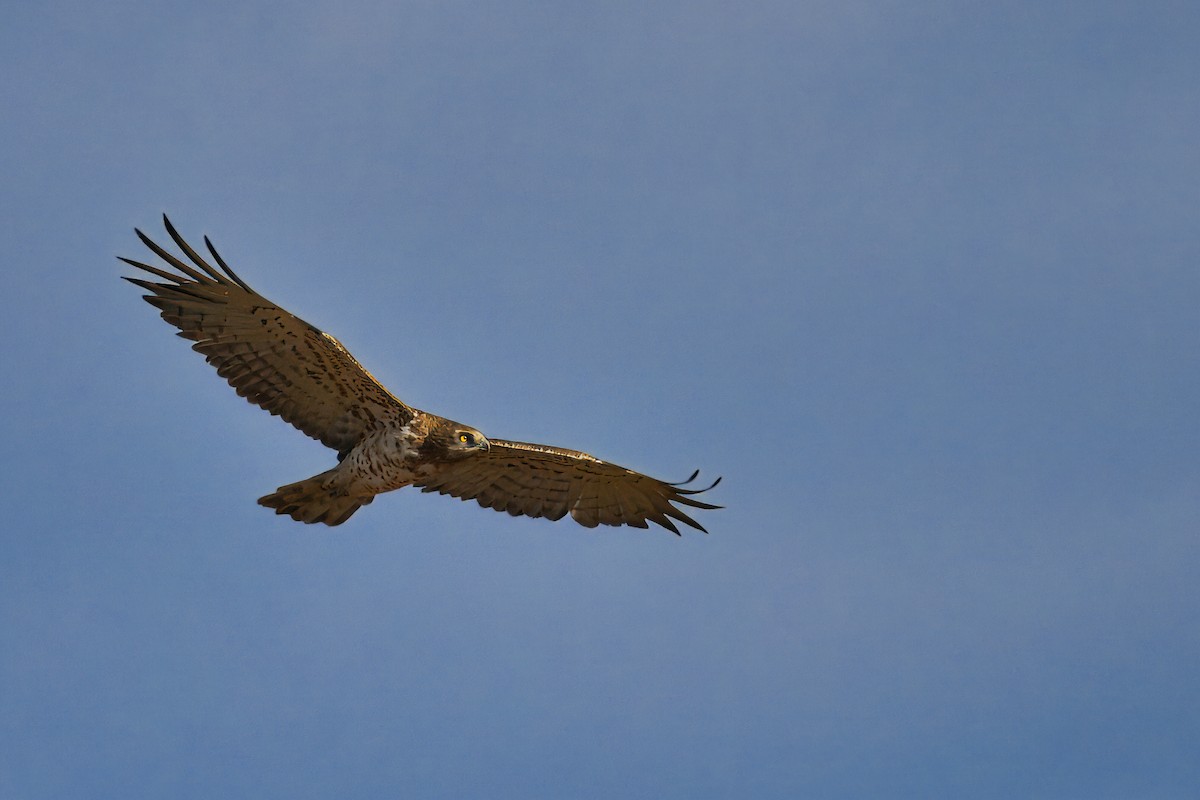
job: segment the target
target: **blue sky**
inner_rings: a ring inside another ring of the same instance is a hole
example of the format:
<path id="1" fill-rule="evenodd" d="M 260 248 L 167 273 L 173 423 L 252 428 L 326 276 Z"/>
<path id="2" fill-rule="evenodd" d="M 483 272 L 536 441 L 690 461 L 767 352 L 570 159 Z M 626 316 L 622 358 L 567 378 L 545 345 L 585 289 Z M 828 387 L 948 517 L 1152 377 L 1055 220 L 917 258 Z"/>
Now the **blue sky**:
<path id="1" fill-rule="evenodd" d="M 9 262 L 2 343 L 6 519 L 0 543 L 0 797 L 1194 797 L 1200 785 L 1200 421 L 1200 81 L 1200 14 L 1192 3 L 454 3 L 313 2 L 304 4 L 58 3 L 9 8 L 0 35 L 0 237 Z M 666 479 L 723 474 L 704 537 L 519 519 L 409 490 L 382 497 L 339 530 L 301 526 L 254 505 L 258 495 L 329 467 L 333 454 L 240 399 L 123 283 L 117 255 L 143 257 L 133 226 L 160 238 L 164 210 L 189 239 L 208 234 L 232 266 L 262 293 L 336 336 L 402 399 L 498 436 L 575 447 Z"/>

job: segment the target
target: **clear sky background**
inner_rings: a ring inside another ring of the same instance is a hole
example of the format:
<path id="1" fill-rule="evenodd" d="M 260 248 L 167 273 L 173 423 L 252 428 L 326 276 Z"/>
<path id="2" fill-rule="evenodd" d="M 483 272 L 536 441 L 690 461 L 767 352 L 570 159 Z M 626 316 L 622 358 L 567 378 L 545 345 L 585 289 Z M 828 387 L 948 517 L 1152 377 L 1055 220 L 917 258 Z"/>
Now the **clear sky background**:
<path id="1" fill-rule="evenodd" d="M 0 30 L 0 244 L 6 260 L 2 347 L 4 514 L 0 563 L 0 797 L 422 797 L 882 797 L 1193 798 L 1200 788 L 1200 12 L 1194 2 L 437 3 L 9 3 Z M 575 447 L 666 479 L 723 475 L 705 537 L 520 519 L 410 490 L 383 496 L 340 529 L 301 526 L 255 505 L 257 496 L 331 466 L 334 454 L 238 398 L 121 280 L 116 254 L 144 258 L 134 225 L 161 239 L 164 210 L 190 239 L 207 234 L 248 283 L 338 338 L 403 400 L 499 436 Z"/>

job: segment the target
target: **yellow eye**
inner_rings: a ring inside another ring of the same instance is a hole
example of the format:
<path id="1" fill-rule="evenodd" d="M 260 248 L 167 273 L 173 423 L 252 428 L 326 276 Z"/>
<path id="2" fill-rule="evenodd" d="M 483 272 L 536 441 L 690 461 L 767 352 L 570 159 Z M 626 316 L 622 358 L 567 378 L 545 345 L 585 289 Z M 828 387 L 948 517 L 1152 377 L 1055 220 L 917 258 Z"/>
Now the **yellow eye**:
<path id="1" fill-rule="evenodd" d="M 467 443 L 470 438 L 468 434 L 464 433 L 460 433 L 459 438 L 460 443 Z"/>

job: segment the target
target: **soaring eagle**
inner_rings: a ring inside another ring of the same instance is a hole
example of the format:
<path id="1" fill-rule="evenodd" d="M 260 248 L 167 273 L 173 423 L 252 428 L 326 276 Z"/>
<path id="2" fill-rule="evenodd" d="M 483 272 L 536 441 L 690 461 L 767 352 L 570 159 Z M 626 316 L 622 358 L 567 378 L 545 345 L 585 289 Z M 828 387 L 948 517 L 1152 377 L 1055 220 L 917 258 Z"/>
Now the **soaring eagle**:
<path id="1" fill-rule="evenodd" d="M 390 393 L 331 335 L 294 316 L 253 290 L 228 267 L 206 236 L 205 243 L 220 272 L 184 241 L 164 214 L 165 229 L 192 265 L 178 258 L 135 229 L 140 240 L 178 273 L 122 257 L 124 262 L 164 281 L 124 277 L 151 293 L 144 297 L 217 371 L 242 396 L 337 452 L 338 464 L 324 473 L 281 487 L 257 502 L 301 522 L 340 525 L 378 494 L 411 485 L 449 495 L 514 515 L 559 519 L 567 514 L 584 527 L 628 525 L 645 529 L 651 521 L 679 535 L 675 520 L 702 531 L 706 530 L 676 505 L 700 509 L 720 508 L 692 497 L 716 486 L 720 478 L 704 489 L 685 488 L 699 473 L 680 483 L 667 483 L 574 450 L 486 437 L 477 429 L 409 406 Z"/>

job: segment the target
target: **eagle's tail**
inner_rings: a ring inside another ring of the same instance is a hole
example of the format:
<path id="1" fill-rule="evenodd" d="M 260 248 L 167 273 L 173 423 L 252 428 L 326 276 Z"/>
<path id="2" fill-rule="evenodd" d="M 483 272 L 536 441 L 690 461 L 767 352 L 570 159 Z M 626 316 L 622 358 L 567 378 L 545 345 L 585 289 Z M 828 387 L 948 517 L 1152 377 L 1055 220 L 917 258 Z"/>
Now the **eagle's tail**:
<path id="1" fill-rule="evenodd" d="M 322 523 L 332 526 L 340 525 L 350 518 L 361 506 L 369 504 L 374 496 L 357 496 L 348 494 L 335 476 L 336 468 L 301 481 L 280 487 L 273 493 L 259 498 L 258 504 L 275 509 L 276 514 L 285 514 L 298 521 L 306 523 Z"/>

